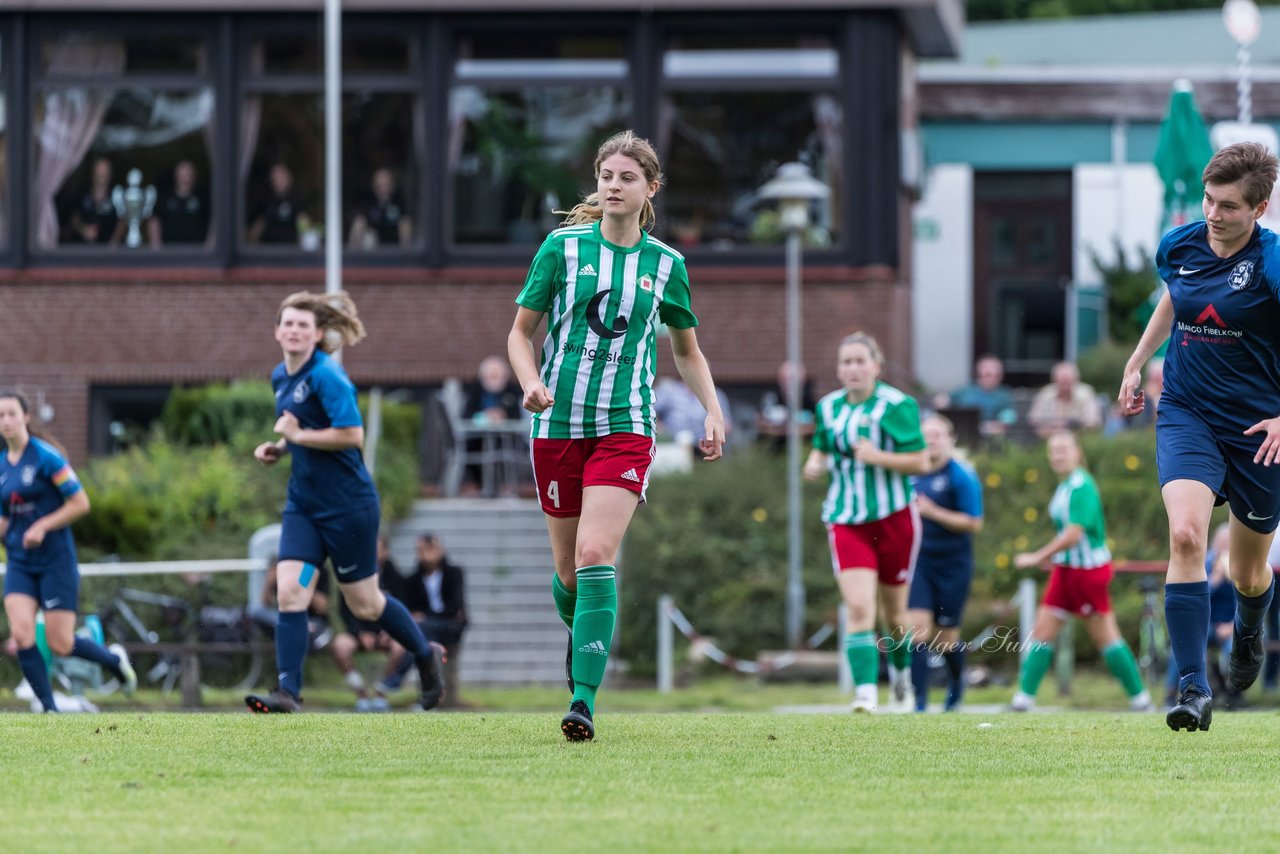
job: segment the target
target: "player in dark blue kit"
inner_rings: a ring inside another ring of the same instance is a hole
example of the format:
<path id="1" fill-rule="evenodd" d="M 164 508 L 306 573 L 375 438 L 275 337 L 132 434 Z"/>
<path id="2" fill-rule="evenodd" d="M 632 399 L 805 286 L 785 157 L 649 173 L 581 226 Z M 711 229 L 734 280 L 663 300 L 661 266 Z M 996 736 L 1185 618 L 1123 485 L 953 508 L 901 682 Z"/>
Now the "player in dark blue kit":
<path id="1" fill-rule="evenodd" d="M 0 533 L 8 556 L 4 583 L 4 605 L 22 672 L 47 713 L 57 711 L 45 663 L 35 643 L 37 609 L 44 609 L 46 638 L 53 654 L 64 656 L 71 655 L 100 664 L 119 680 L 124 691 L 131 694 L 137 685 L 136 675 L 123 648 L 114 644 L 109 650 L 89 639 L 74 635 L 79 591 L 78 561 L 69 525 L 90 511 L 89 499 L 59 448 L 31 434 L 29 408 L 25 399 L 13 391 L 0 391 L 0 432 L 7 450 L 0 459 Z"/>
<path id="2" fill-rule="evenodd" d="M 286 713 L 300 710 L 302 670 L 308 644 L 307 609 L 325 558 L 331 559 L 343 597 L 356 617 L 376 623 L 413 655 L 421 677 L 422 707 L 435 708 L 442 696 L 439 652 L 428 643 L 402 603 L 381 591 L 378 581 L 377 540 L 380 518 L 379 498 L 361 456 L 363 429 L 354 387 L 330 352 L 344 345 L 353 345 L 364 337 L 364 329 L 349 295 L 300 292 L 285 298 L 278 312 L 274 334 L 285 358 L 272 374 L 278 418 L 274 429 L 281 439 L 258 446 L 254 456 L 264 465 L 272 465 L 288 452 L 293 459 L 283 520 L 277 568 L 278 621 L 275 635 L 279 684 L 268 696 L 246 696 L 248 708 L 257 713 Z"/>
<path id="3" fill-rule="evenodd" d="M 1171 729 L 1208 730 L 1213 715 L 1205 658 L 1210 606 L 1205 564 L 1210 516 L 1215 504 L 1229 503 L 1229 556 L 1238 603 L 1227 675 L 1227 691 L 1241 693 L 1255 681 L 1263 660 L 1261 623 L 1273 596 L 1273 577 L 1265 558 L 1280 516 L 1280 316 L 1280 254 L 1276 234 L 1256 224 L 1265 211 L 1277 176 L 1277 158 L 1257 143 L 1239 143 L 1217 151 L 1203 172 L 1205 221 L 1177 227 L 1161 238 L 1156 265 L 1168 287 L 1126 367 L 1118 401 L 1127 415 L 1142 412 L 1141 369 L 1162 342 L 1170 338 L 1156 428 L 1158 473 L 1169 524 L 1171 553 L 1166 586 L 1166 622 L 1179 675 L 1178 700 L 1166 717 Z"/>
<path id="4" fill-rule="evenodd" d="M 971 467 L 956 457 L 954 427 L 947 417 L 935 414 L 924 419 L 922 426 L 930 469 L 928 473 L 913 478 L 923 528 L 921 545 L 908 599 L 908 617 L 916 646 L 911 665 L 916 711 L 925 711 L 928 699 L 929 649 L 941 650 L 949 674 L 948 689 L 944 706 L 945 711 L 956 711 L 963 697 L 965 648 L 959 637 L 963 609 L 968 596 L 974 570 L 973 537 L 983 527 L 983 505 L 980 481 Z"/>

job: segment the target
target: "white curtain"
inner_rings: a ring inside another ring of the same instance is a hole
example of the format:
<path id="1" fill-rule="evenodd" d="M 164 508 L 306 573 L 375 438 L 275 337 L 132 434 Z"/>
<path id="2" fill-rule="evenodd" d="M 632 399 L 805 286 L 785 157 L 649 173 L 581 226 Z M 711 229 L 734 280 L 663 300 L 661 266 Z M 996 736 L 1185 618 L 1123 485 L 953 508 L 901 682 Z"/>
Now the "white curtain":
<path id="1" fill-rule="evenodd" d="M 241 105 L 240 116 L 240 151 L 238 185 L 242 194 L 246 191 L 250 171 L 254 160 L 261 124 L 263 105 L 262 95 L 252 94 L 246 95 Z M 262 41 L 253 43 L 249 51 L 249 70 L 252 75 L 261 75 L 265 67 L 265 52 Z"/>
<path id="2" fill-rule="evenodd" d="M 54 198 L 68 177 L 83 160 L 93 142 L 114 95 L 112 91 L 93 91 L 77 88 L 45 91 L 40 102 L 42 109 L 35 130 L 35 154 L 33 192 L 37 215 L 36 226 L 37 247 L 44 249 L 56 247 L 59 236 L 59 223 Z M 51 73 L 114 76 L 123 71 L 126 57 L 123 43 L 118 41 L 95 41 L 46 44 L 47 70 Z"/>

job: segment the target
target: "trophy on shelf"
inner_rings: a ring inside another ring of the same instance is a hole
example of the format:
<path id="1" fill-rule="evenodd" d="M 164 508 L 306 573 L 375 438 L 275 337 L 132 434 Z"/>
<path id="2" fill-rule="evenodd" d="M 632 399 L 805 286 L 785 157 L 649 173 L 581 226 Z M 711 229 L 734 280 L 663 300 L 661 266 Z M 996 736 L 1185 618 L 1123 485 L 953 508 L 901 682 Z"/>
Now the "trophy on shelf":
<path id="1" fill-rule="evenodd" d="M 118 216 L 125 220 L 128 229 L 125 239 L 125 245 L 130 248 L 140 247 L 143 242 L 141 223 L 151 217 L 157 198 L 157 192 L 153 185 L 141 187 L 142 175 L 140 169 L 134 168 L 127 173 L 127 188 L 119 185 L 114 187 L 112 193 L 112 202 Z"/>

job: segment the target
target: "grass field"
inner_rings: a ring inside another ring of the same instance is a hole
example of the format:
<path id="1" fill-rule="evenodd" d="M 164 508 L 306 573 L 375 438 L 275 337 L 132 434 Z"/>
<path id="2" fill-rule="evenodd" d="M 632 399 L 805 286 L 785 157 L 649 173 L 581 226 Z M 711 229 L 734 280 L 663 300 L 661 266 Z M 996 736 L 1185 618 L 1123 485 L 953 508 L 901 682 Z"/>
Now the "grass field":
<path id="1" fill-rule="evenodd" d="M 232 850 L 372 851 L 893 850 L 1279 850 L 1279 715 L 1269 711 L 1221 716 L 1208 733 L 1171 733 L 1160 715 L 1093 713 L 1010 715 L 857 716 L 744 713 L 602 713 L 595 743 L 569 744 L 558 733 L 558 715 L 544 713 L 377 715 L 321 714 L 273 717 L 227 714 L 0 715 L 5 792 L 0 820 L 4 850 L 181 851 Z"/>

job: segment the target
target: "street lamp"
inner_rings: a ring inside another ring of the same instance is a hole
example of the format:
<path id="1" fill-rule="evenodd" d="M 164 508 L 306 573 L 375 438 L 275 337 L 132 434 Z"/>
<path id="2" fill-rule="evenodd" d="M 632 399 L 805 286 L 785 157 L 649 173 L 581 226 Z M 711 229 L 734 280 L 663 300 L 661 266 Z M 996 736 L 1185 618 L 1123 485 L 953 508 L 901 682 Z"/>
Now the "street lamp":
<path id="1" fill-rule="evenodd" d="M 812 202 L 826 199 L 829 195 L 829 187 L 814 178 L 806 165 L 794 162 L 781 165 L 773 178 L 760 188 L 757 195 L 760 200 L 777 200 L 780 226 L 786 231 L 786 341 L 789 366 L 786 393 L 787 421 L 788 565 L 786 630 L 789 648 L 799 648 L 802 639 L 805 599 L 801 567 L 801 478 L 799 412 L 801 397 L 801 369 L 800 338 L 801 322 L 800 277 L 802 241 L 809 224 L 809 210 Z"/>
<path id="2" fill-rule="evenodd" d="M 1250 141 L 1262 143 L 1273 152 L 1277 151 L 1277 135 L 1270 126 L 1253 124 L 1250 67 L 1250 46 L 1259 38 L 1261 27 L 1261 18 L 1259 10 L 1254 0 L 1226 0 L 1223 6 L 1223 23 L 1228 33 L 1236 43 L 1237 107 L 1237 118 L 1235 122 L 1227 121 L 1216 123 L 1211 132 L 1211 141 L 1216 150 L 1234 143 Z"/>

